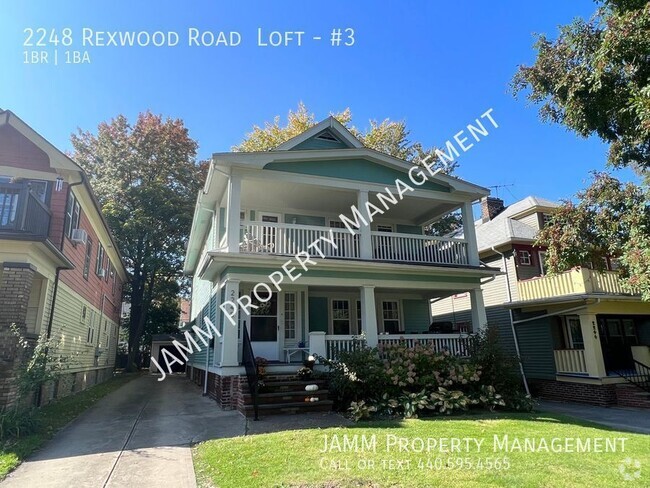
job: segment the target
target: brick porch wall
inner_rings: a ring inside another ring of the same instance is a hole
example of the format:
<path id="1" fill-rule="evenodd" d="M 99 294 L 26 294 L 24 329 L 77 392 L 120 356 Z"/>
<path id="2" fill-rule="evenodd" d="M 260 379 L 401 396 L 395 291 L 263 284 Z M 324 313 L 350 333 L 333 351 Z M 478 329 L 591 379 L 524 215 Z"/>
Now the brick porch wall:
<path id="1" fill-rule="evenodd" d="M 232 410 L 234 409 L 243 410 L 244 401 L 241 389 L 242 382 L 246 381 L 245 377 L 237 376 L 223 376 L 208 372 L 207 394 L 211 399 L 215 400 L 220 407 L 225 410 Z M 187 377 L 203 390 L 205 378 L 205 371 L 197 368 L 191 368 L 191 373 L 188 368 Z"/>
<path id="2" fill-rule="evenodd" d="M 580 383 L 563 382 L 551 380 L 530 380 L 530 387 L 533 395 L 544 399 L 583 403 L 601 406 L 613 406 L 617 404 L 616 385 L 595 385 Z"/>
<path id="3" fill-rule="evenodd" d="M 0 406 L 11 405 L 16 401 L 18 394 L 17 387 L 15 383 L 18 365 L 20 361 L 17 338 L 11 330 L 11 324 L 16 324 L 23 336 L 26 331 L 26 320 L 27 308 L 35 270 L 31 265 L 23 263 L 11 263 L 5 262 L 3 266 L 2 278 L 0 282 Z"/>

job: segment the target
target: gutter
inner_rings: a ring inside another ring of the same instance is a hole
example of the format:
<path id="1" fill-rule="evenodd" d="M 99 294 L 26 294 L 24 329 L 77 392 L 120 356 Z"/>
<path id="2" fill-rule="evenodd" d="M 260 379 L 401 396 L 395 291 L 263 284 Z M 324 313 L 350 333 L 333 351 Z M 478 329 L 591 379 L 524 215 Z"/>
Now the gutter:
<path id="1" fill-rule="evenodd" d="M 527 394 L 530 395 L 530 390 L 523 366 L 517 335 L 514 322 L 512 309 L 509 309 L 509 314 L 512 333 L 520 371 L 524 385 Z M 508 301 L 510 304 L 512 301 L 512 292 L 511 290 L 506 259 L 505 254 L 498 251 L 492 245 L 491 250 L 501 256 L 505 274 L 506 282 L 506 286 Z"/>

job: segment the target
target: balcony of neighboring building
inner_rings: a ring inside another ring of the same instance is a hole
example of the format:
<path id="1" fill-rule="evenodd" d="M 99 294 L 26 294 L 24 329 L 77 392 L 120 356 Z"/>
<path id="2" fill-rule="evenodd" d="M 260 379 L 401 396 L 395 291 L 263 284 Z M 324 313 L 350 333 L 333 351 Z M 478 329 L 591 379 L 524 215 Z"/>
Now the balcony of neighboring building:
<path id="1" fill-rule="evenodd" d="M 51 218 L 51 211 L 44 202 L 44 196 L 29 182 L 0 182 L 0 239 L 45 240 L 48 236 Z"/>

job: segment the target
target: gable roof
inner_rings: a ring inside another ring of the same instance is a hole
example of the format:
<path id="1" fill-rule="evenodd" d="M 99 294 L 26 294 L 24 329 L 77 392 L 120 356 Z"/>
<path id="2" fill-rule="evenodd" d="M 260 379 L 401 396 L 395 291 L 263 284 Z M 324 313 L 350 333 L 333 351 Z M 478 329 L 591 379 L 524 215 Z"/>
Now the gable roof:
<path id="1" fill-rule="evenodd" d="M 325 135 L 329 135 L 342 143 L 345 148 L 363 148 L 364 146 L 347 128 L 332 116 L 330 116 L 309 129 L 274 148 L 273 151 L 288 150 L 295 148 L 302 143 L 310 139 Z"/>
<path id="2" fill-rule="evenodd" d="M 531 242 L 535 240 L 538 230 L 534 227 L 513 217 L 528 213 L 533 210 L 553 209 L 559 206 L 559 204 L 550 200 L 534 196 L 529 196 L 519 201 L 513 203 L 489 221 L 483 222 L 481 218 L 475 221 L 477 241 L 479 252 L 487 250 L 505 244 L 513 242 Z M 464 236 L 463 230 L 459 230 L 454 236 Z"/>

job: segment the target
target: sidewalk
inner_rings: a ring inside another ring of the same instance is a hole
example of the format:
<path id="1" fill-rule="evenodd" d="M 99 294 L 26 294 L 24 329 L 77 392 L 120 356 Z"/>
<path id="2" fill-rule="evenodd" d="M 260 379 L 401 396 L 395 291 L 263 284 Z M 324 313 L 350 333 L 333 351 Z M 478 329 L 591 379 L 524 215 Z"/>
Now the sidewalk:
<path id="1" fill-rule="evenodd" d="M 574 403 L 568 403 L 544 400 L 539 402 L 538 411 L 555 413 L 574 417 L 581 420 L 586 420 L 619 430 L 627 431 L 645 434 L 650 434 L 650 410 L 644 409 L 622 408 L 611 407 L 610 408 Z"/>

